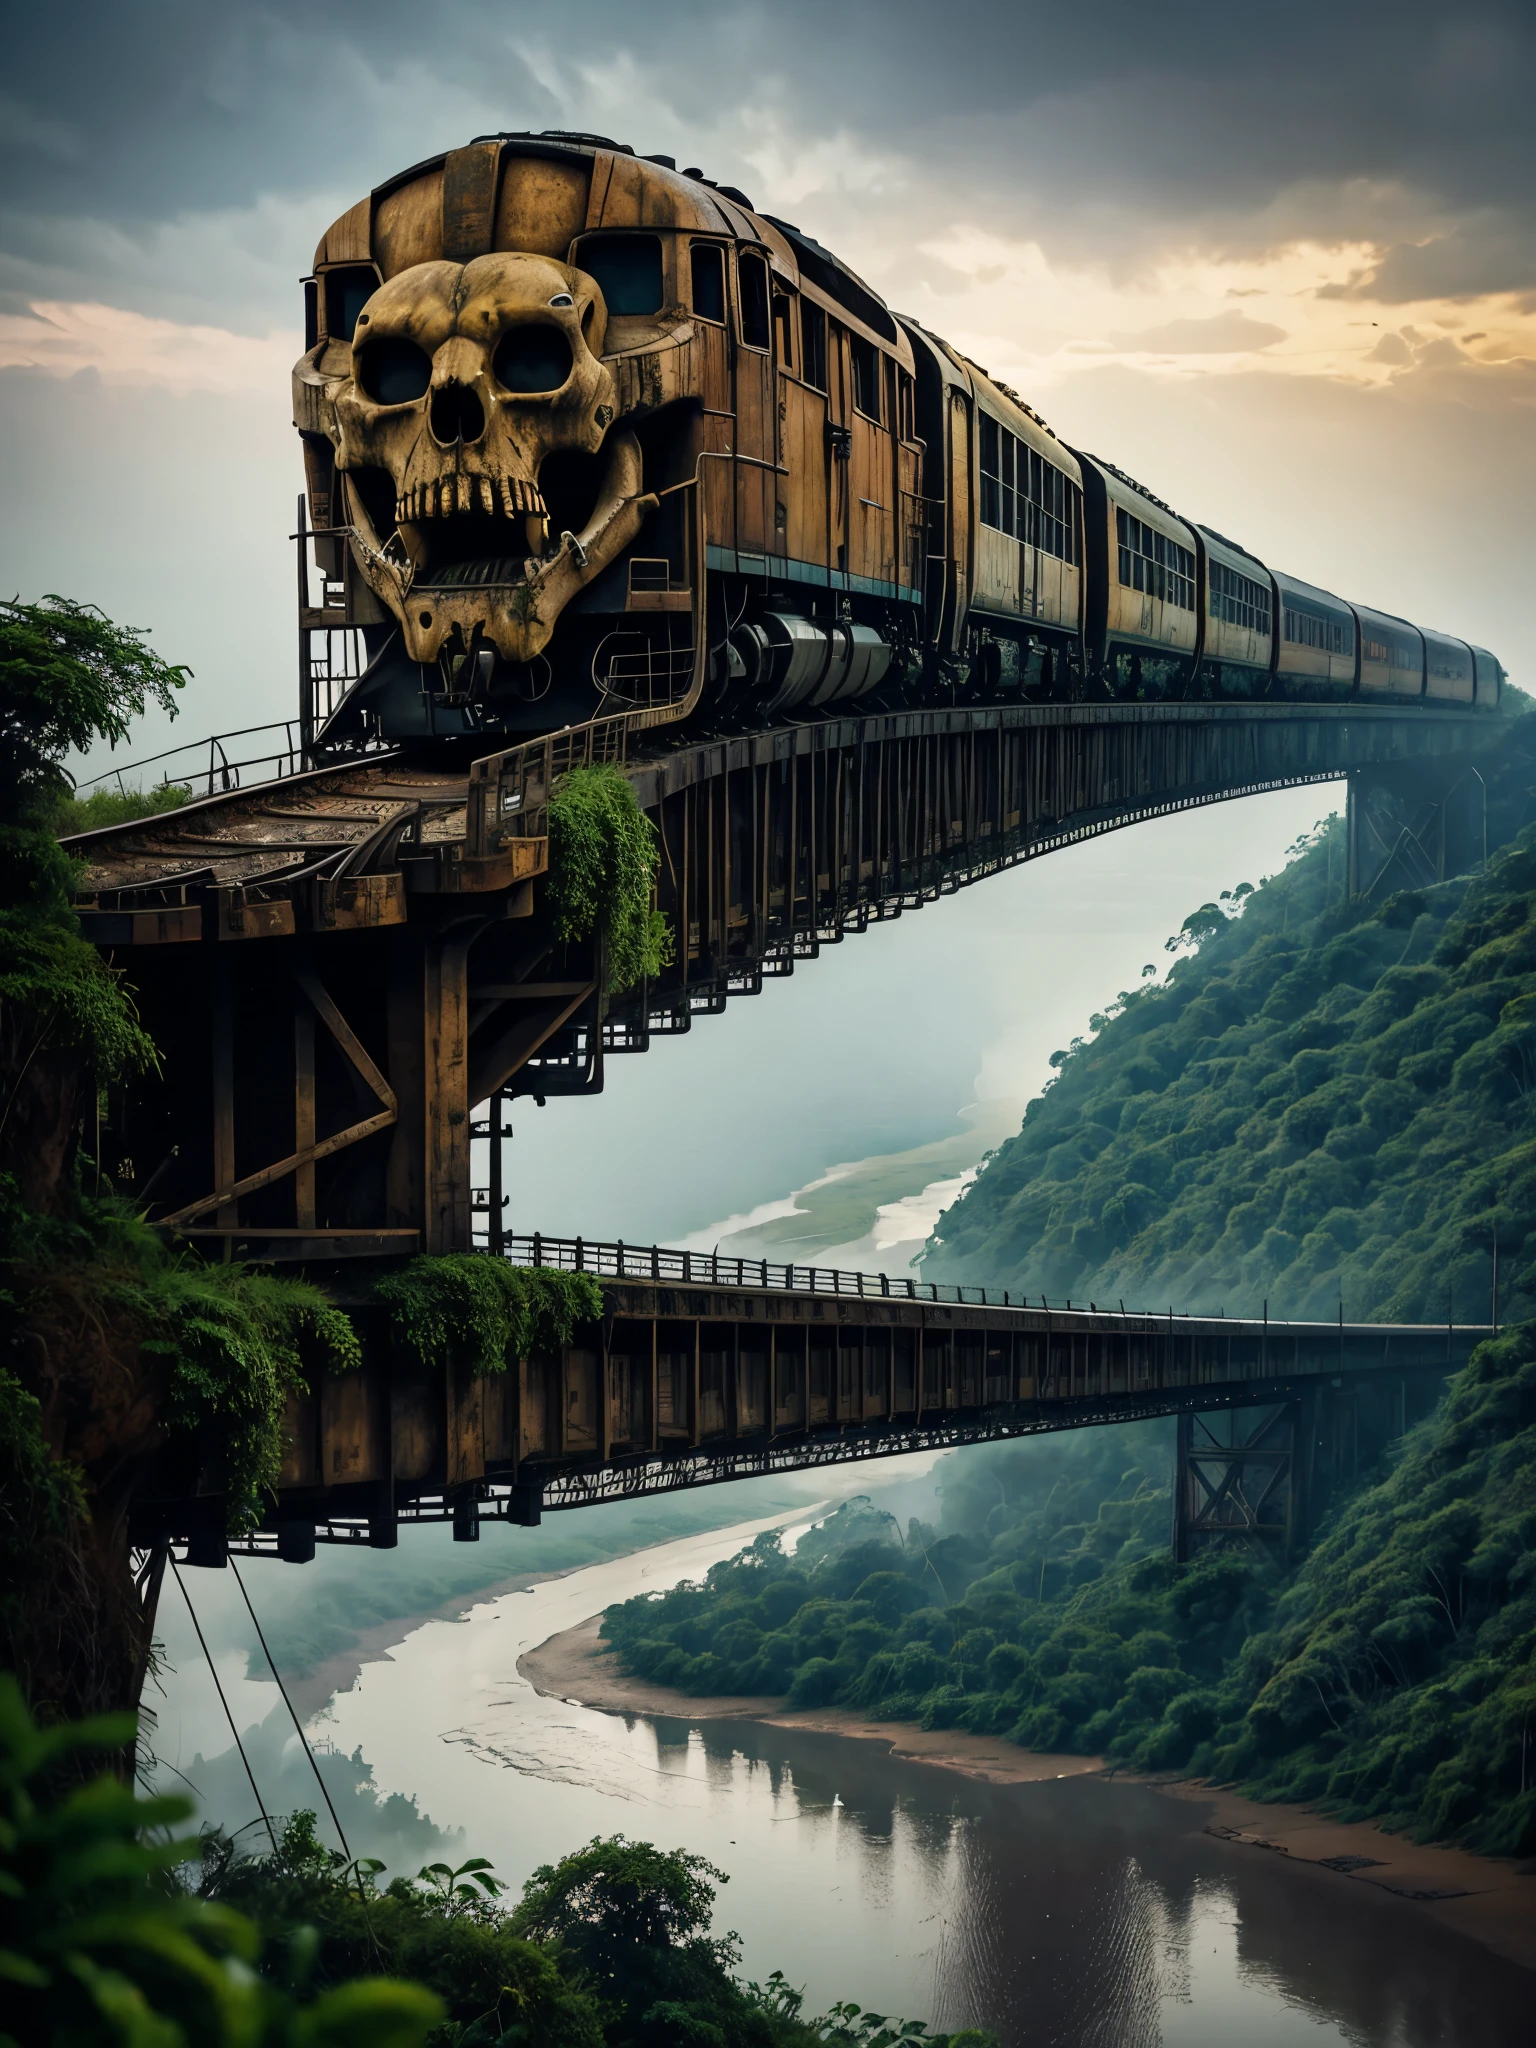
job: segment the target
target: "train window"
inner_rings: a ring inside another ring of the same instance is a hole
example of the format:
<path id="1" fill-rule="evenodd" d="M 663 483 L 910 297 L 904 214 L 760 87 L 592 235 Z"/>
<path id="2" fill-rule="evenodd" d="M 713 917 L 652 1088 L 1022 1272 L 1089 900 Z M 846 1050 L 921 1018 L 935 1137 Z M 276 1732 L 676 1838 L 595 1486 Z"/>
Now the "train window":
<path id="1" fill-rule="evenodd" d="M 802 297 L 801 308 L 802 375 L 806 383 L 823 392 L 827 391 L 827 324 L 824 310 Z"/>
<path id="2" fill-rule="evenodd" d="M 875 421 L 881 420 L 881 354 L 875 345 L 856 335 L 849 335 L 853 370 L 855 408 Z"/>
<path id="3" fill-rule="evenodd" d="M 660 311 L 664 298 L 661 240 L 654 235 L 614 233 L 585 236 L 575 248 L 575 263 L 600 285 L 609 316 L 646 316 Z"/>
<path id="4" fill-rule="evenodd" d="M 792 371 L 794 366 L 792 302 L 787 295 L 776 293 L 773 298 L 773 312 L 775 347 L 778 361 L 783 368 Z"/>
<path id="5" fill-rule="evenodd" d="M 355 265 L 332 270 L 324 275 L 327 337 L 331 339 L 352 340 L 358 317 L 379 285 L 379 279 L 372 266 Z"/>
<path id="6" fill-rule="evenodd" d="M 738 258 L 738 277 L 741 338 L 745 346 L 766 351 L 771 345 L 768 265 L 760 255 L 740 251 Z"/>
<path id="7" fill-rule="evenodd" d="M 1284 614 L 1284 637 L 1287 642 L 1333 654 L 1343 654 L 1352 650 L 1346 646 L 1344 625 L 1341 620 L 1327 618 L 1288 607 Z M 1409 665 L 1417 666 L 1415 658 Z"/>
<path id="8" fill-rule="evenodd" d="M 979 421 L 980 456 L 982 478 L 981 489 L 981 520 L 998 531 L 1002 528 L 999 445 L 1002 431 L 995 419 L 982 412 Z"/>
<path id="9" fill-rule="evenodd" d="M 898 419 L 900 436 L 905 441 L 915 440 L 915 393 L 914 380 L 904 372 L 899 372 L 897 381 L 898 397 Z"/>
<path id="10" fill-rule="evenodd" d="M 692 298 L 693 311 L 698 317 L 723 324 L 726 318 L 724 251 L 720 245 L 706 242 L 693 242 L 690 247 Z"/>
<path id="11" fill-rule="evenodd" d="M 1075 487 L 1063 473 L 983 411 L 980 420 L 981 516 L 983 523 L 1069 563 L 1075 563 Z"/>
<path id="12" fill-rule="evenodd" d="M 1183 610 L 1195 610 L 1195 557 L 1192 551 L 1122 508 L 1117 508 L 1117 529 L 1120 584 L 1146 592 Z"/>
<path id="13" fill-rule="evenodd" d="M 1218 562 L 1211 561 L 1210 568 L 1209 610 L 1212 617 L 1268 637 L 1272 631 L 1271 594 L 1267 587 Z"/>

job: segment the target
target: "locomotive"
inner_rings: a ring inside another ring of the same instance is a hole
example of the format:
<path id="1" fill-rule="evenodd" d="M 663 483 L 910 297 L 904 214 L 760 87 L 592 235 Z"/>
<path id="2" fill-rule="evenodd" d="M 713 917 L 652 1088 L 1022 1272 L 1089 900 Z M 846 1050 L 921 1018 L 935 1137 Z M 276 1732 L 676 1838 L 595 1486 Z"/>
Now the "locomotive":
<path id="1" fill-rule="evenodd" d="M 299 533 L 324 583 L 317 606 L 301 556 L 301 687 L 318 754 L 371 745 L 516 740 L 620 712 L 642 727 L 690 720 L 721 731 L 861 709 L 1018 700 L 1257 698 L 1498 706 L 1505 671 L 1488 650 L 1351 602 L 1273 568 L 1211 528 L 1185 518 L 1110 462 L 1067 446 L 1017 393 L 883 300 L 816 239 L 693 169 L 589 134 L 550 132 L 482 137 L 384 183 L 327 229 L 305 287 L 306 345 L 292 379 L 307 482 Z"/>

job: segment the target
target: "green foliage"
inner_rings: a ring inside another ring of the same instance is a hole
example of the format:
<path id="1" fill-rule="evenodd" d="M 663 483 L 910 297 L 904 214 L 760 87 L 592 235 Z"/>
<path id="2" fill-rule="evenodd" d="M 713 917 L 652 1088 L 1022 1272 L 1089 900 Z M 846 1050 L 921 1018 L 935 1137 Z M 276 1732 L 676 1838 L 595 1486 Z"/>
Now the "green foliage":
<path id="1" fill-rule="evenodd" d="M 191 1433 L 210 1431 L 223 1452 L 227 1518 L 232 1533 L 255 1526 L 277 1481 L 285 1447 L 281 1425 L 288 1393 L 302 1390 L 316 1371 L 347 1371 L 360 1364 L 360 1344 L 350 1320 L 309 1283 L 242 1266 L 214 1266 L 186 1257 L 152 1267 L 125 1302 L 156 1333 L 145 1337 L 144 1349 L 169 1361 L 168 1414 L 173 1425 Z"/>
<path id="2" fill-rule="evenodd" d="M 565 940 L 598 938 L 606 966 L 608 988 L 618 992 L 659 974 L 672 958 L 672 935 L 664 915 L 652 905 L 659 850 L 655 829 L 638 805 L 629 781 L 616 766 L 602 764 L 575 770 L 562 777 L 549 803 L 550 897 L 558 935 Z"/>
<path id="3" fill-rule="evenodd" d="M 36 1082 L 40 1055 L 56 1051 L 80 1055 L 103 1080 L 147 1069 L 154 1056 L 117 978 L 82 939 L 68 903 L 75 869 L 54 835 L 71 795 L 63 758 L 100 736 L 117 743 L 152 702 L 169 712 L 188 672 L 162 662 L 137 631 L 115 627 L 96 608 L 49 596 L 40 603 L 0 602 L 0 1134 L 29 1076 Z"/>
<path id="4" fill-rule="evenodd" d="M 591 1957 L 621 1949 L 683 1947 L 702 1937 L 711 1922 L 716 1883 L 728 1882 L 726 1875 L 700 1856 L 681 1851 L 664 1852 L 647 1843 L 629 1841 L 622 1835 L 597 1839 L 553 1865 L 540 1866 L 525 1885 L 513 1925 L 538 1939 L 560 1939 Z"/>
<path id="5" fill-rule="evenodd" d="M 1008 1286 L 1014 1293 L 1158 1309 L 1255 1312 L 1266 1299 L 1275 1317 L 1350 1317 L 1435 1321 L 1487 1319 L 1497 1239 L 1502 1309 L 1510 1318 L 1536 1314 L 1536 832 L 1528 822 L 1533 718 L 1513 722 L 1498 756 L 1488 761 L 1490 862 L 1482 873 L 1394 896 L 1377 910 L 1344 899 L 1342 825 L 1326 823 L 1277 877 L 1229 902 L 1203 906 L 1180 934 L 1198 939 L 1165 982 L 1125 992 L 1061 1061 L 1056 1078 L 938 1226 L 923 1265 L 927 1277 Z"/>
<path id="6" fill-rule="evenodd" d="M 89 1510 L 79 1469 L 55 1460 L 45 1439 L 40 1402 L 11 1374 L 0 1369 L 0 1668 L 26 1668 L 35 1660 L 35 1633 L 72 1625 L 80 1602 L 76 1561 L 79 1532 Z"/>
<path id="7" fill-rule="evenodd" d="M 376 1296 L 386 1307 L 393 1336 L 406 1350 L 428 1365 L 441 1366 L 452 1359 L 476 1374 L 499 1373 L 518 1358 L 554 1354 L 570 1342 L 578 1323 L 601 1318 L 602 1296 L 592 1276 L 518 1267 L 482 1253 L 419 1257 L 377 1285 Z"/>
<path id="8" fill-rule="evenodd" d="M 200 1435 L 224 1458 L 227 1520 L 233 1532 L 255 1525 L 283 1456 L 282 1417 L 287 1396 L 315 1371 L 348 1371 L 360 1362 L 360 1346 L 350 1320 L 309 1283 L 237 1264 L 208 1265 L 191 1253 L 173 1251 L 117 1197 L 90 1197 L 76 1189 L 64 1215 L 41 1217 L 18 1200 L 13 1182 L 0 1174 L 0 1267 L 10 1311 L 28 1331 L 28 1347 L 50 1361 L 48 1375 L 53 1384 L 73 1384 L 70 1396 L 104 1412 L 144 1361 L 164 1372 L 165 1413 L 173 1429 Z M 100 1334 L 97 1345 L 81 1345 L 76 1333 L 82 1325 Z"/>
<path id="9" fill-rule="evenodd" d="M 285 1823 L 275 1855 L 243 1858 L 219 1832 L 203 1836 L 199 1892 L 234 1905 L 262 1926 L 276 1956 L 302 1944 L 309 1951 L 311 1981 L 333 1996 L 375 1969 L 412 1980 L 430 1993 L 444 2018 L 430 2041 L 437 2048 L 602 2048 L 601 2011 L 587 1990 L 562 1968 L 558 1954 L 515 1936 L 494 1898 L 501 1884 L 470 1885 L 468 1875 L 486 1877 L 491 1866 L 477 1858 L 442 1883 L 444 1866 L 429 1866 L 414 1879 L 398 1878 L 380 1892 L 381 1866 L 371 1858 L 350 1862 L 318 1841 L 313 1811 L 299 1811 Z"/>
<path id="10" fill-rule="evenodd" d="M 1453 1383 L 1438 1413 L 1405 1437 L 1390 1474 L 1349 1501 L 1276 1603 L 1271 1625 L 1251 1639 L 1210 1701 L 1217 1724 L 1207 1748 L 1214 1769 L 1249 1781 L 1262 1797 L 1314 1799 L 1343 1814 L 1497 1853 L 1530 1853 L 1536 1842 L 1536 1328 L 1529 1323 L 1481 1346 Z"/>
<path id="11" fill-rule="evenodd" d="M 164 783 L 145 790 L 96 789 L 87 796 L 72 795 L 59 798 L 53 817 L 54 830 L 62 837 L 104 829 L 146 818 L 158 816 L 179 808 L 191 799 L 191 786 Z"/>
<path id="12" fill-rule="evenodd" d="M 442 2007 L 422 1988 L 374 1976 L 313 1996 L 306 1942 L 292 1940 L 265 1954 L 257 1927 L 229 1906 L 189 1896 L 168 1877 L 199 1845 L 171 1831 L 190 1816 L 190 1802 L 178 1797 L 143 1799 L 112 1776 L 60 1793 L 55 1787 L 61 1763 L 75 1753 L 121 1752 L 134 1738 L 134 1716 L 114 1716 L 38 1731 L 13 1680 L 0 1675 L 0 1980 L 5 1986 L 0 2035 L 4 2048 L 65 2044 L 75 2048 L 408 2048 L 424 2042 Z"/>
<path id="13" fill-rule="evenodd" d="M 776 1971 L 765 1985 L 743 1985 L 731 1974 L 740 1952 L 737 1935 L 710 1935 L 716 1885 L 727 1881 L 725 1874 L 697 1855 L 658 1848 L 618 1836 L 594 1841 L 529 1878 L 510 1925 L 530 1938 L 557 1944 L 558 1953 L 596 1989 L 605 2011 L 605 2040 L 618 2048 L 812 2048 L 819 2042 L 859 2043 L 861 2048 L 893 2048 L 896 2042 L 920 2041 L 941 2048 L 964 2042 L 971 2048 L 990 2048 L 987 2036 L 929 2036 L 920 2024 L 894 2021 L 842 2004 L 817 2021 L 803 2019 L 803 1997 Z"/>
<path id="14" fill-rule="evenodd" d="M 80 935 L 71 913 L 46 916 L 0 904 L 0 1015 L 8 1010 L 15 1049 L 8 1063 L 16 1067 L 7 1094 L 22 1085 L 37 1053 L 47 1047 L 79 1054 L 102 1082 L 150 1070 L 157 1056 L 123 989 L 121 978 Z"/>
<path id="15" fill-rule="evenodd" d="M 134 1739 L 133 1716 L 103 1717 L 39 1734 L 10 1679 L 0 1681 L 0 2048 L 413 2048 L 678 2048 L 813 2048 L 826 2041 L 868 2048 L 991 2048 L 985 2035 L 930 2036 L 925 2029 L 842 2004 L 816 2022 L 802 2018 L 803 1999 L 777 1971 L 763 1987 L 736 1980 L 737 1937 L 710 1935 L 715 1886 L 724 1876 L 701 1858 L 614 1836 L 535 1872 L 510 1915 L 487 1859 L 429 1866 L 380 1890 L 382 1865 L 326 1849 L 311 1810 L 289 1816 L 270 1855 L 242 1856 L 223 1833 L 178 1834 L 192 1807 L 180 1796 L 145 1800 L 109 1777 L 62 1792 L 51 1782 L 71 1754 L 124 1747 Z"/>
<path id="16" fill-rule="evenodd" d="M 135 630 L 117 627 L 96 608 L 51 595 L 40 602 L 0 601 L 0 904 L 58 910 L 67 899 L 70 865 L 51 839 L 56 806 L 71 792 L 62 764 L 67 754 L 100 737 L 117 744 L 152 703 L 174 715 L 176 694 L 190 672 L 165 663 Z"/>

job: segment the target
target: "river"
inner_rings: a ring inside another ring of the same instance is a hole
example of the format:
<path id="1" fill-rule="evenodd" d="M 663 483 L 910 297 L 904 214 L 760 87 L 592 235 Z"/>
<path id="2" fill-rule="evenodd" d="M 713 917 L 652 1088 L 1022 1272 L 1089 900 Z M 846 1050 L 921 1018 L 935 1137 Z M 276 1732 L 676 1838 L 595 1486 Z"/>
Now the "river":
<path id="1" fill-rule="evenodd" d="M 595 1835 L 620 1833 L 702 1853 L 729 1875 L 717 1904 L 716 1928 L 740 1931 L 747 1977 L 782 1969 L 816 2013 L 840 1998 L 947 2027 L 987 2025 L 1008 2048 L 1293 2048 L 1527 2048 L 1533 2037 L 1533 1977 L 1403 1900 L 1206 1835 L 1200 1804 L 1091 1775 L 1000 1787 L 890 1756 L 878 1743 L 763 1724 L 624 1718 L 541 1696 L 515 1670 L 522 1653 L 616 1600 L 696 1576 L 771 1523 L 755 1522 L 666 1544 L 484 1602 L 459 1621 L 432 1621 L 411 1630 L 312 1723 L 312 1734 L 367 1756 L 381 1792 L 415 1793 L 440 1824 L 465 1827 L 468 1853 L 486 1854 L 512 1883 Z"/>

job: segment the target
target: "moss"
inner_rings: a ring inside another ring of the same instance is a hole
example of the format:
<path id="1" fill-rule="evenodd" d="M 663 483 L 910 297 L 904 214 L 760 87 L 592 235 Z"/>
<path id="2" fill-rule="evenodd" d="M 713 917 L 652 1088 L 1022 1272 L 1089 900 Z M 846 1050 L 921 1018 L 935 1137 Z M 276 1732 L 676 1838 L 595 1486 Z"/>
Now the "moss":
<path id="1" fill-rule="evenodd" d="M 553 1354 L 569 1343 L 579 1322 L 601 1318 L 602 1296 L 592 1276 L 513 1266 L 483 1253 L 417 1257 L 399 1273 L 380 1282 L 375 1293 L 387 1310 L 392 1333 L 401 1347 L 431 1367 L 455 1362 L 475 1373 L 499 1373 L 517 1358 Z"/>
<path id="2" fill-rule="evenodd" d="M 620 991 L 659 974 L 672 958 L 672 932 L 652 900 L 660 853 L 655 828 L 639 807 L 630 783 L 616 766 L 598 765 L 573 771 L 562 777 L 549 804 L 550 898 L 558 935 L 565 940 L 597 939 L 601 950 L 609 990 Z"/>
<path id="3" fill-rule="evenodd" d="M 155 1333 L 144 1339 L 145 1351 L 163 1356 L 170 1366 L 167 1412 L 173 1427 L 189 1434 L 211 1434 L 223 1461 L 227 1525 L 233 1534 L 256 1526 L 276 1486 L 285 1448 L 282 1422 L 288 1394 L 302 1390 L 316 1371 L 343 1372 L 360 1363 L 360 1344 L 350 1320 L 310 1284 L 249 1268 L 208 1266 L 184 1257 L 149 1276 L 125 1304 L 145 1318 Z"/>

